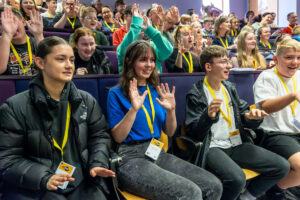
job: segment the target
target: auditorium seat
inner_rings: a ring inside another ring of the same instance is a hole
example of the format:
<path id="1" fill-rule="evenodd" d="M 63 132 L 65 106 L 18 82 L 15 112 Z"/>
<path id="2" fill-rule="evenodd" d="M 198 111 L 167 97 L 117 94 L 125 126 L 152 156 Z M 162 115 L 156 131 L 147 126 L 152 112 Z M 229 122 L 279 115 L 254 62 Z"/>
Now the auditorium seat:
<path id="1" fill-rule="evenodd" d="M 1 93 L 0 98 L 0 105 L 5 102 L 6 99 L 12 96 L 16 93 L 15 86 L 15 81 L 13 80 L 1 80 L 0 78 L 0 89 Z"/>
<path id="2" fill-rule="evenodd" d="M 116 51 L 106 51 L 106 55 L 108 56 L 113 68 L 112 70 L 113 72 L 111 73 L 116 74 L 120 73 L 119 72 L 118 67 L 118 61 L 116 53 Z"/>

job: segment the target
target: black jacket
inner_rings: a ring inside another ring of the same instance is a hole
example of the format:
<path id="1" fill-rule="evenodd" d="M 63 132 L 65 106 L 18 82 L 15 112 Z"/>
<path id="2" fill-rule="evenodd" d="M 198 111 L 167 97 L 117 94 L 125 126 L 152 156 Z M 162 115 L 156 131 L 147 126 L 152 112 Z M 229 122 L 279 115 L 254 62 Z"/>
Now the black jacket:
<path id="1" fill-rule="evenodd" d="M 4 185 L 12 185 L 16 187 L 33 191 L 45 190 L 47 181 L 54 172 L 53 170 L 55 149 L 51 136 L 51 118 L 47 110 L 47 100 L 50 96 L 46 96 L 40 87 L 32 83 L 37 77 L 31 81 L 27 91 L 18 94 L 8 99 L 0 108 L 0 178 L 4 181 Z M 95 99 L 88 93 L 77 89 L 74 84 L 70 81 L 69 97 L 69 101 L 71 105 L 71 116 L 70 125 L 72 128 L 77 148 L 80 155 L 81 164 L 85 178 L 89 178 L 100 185 L 105 192 L 108 192 L 104 178 L 98 177 L 95 179 L 89 176 L 90 169 L 97 166 L 109 169 L 109 151 L 110 137 L 107 131 L 108 127 L 104 116 Z"/>
<path id="2" fill-rule="evenodd" d="M 75 66 L 76 70 L 81 67 L 83 67 L 87 68 L 88 72 L 88 74 L 110 74 L 112 70 L 112 66 L 110 61 L 108 57 L 104 51 L 99 47 L 96 47 L 94 54 L 91 57 L 89 61 L 83 61 L 80 57 L 76 48 L 74 49 L 75 61 Z"/>
<path id="3" fill-rule="evenodd" d="M 211 130 L 211 126 L 219 120 L 220 111 L 215 118 L 210 118 L 208 115 L 208 104 L 206 96 L 204 91 L 203 84 L 204 80 L 200 80 L 200 81 L 194 84 L 192 88 L 188 93 L 186 97 L 186 113 L 185 120 L 186 134 L 194 139 L 198 141 L 202 141 L 204 146 L 203 148 L 201 157 L 202 159 L 199 164 L 201 167 L 205 167 L 205 158 L 208 151 L 212 135 Z M 239 129 L 241 136 L 243 142 L 252 142 L 252 139 L 248 131 L 245 131 L 244 128 L 254 129 L 258 127 L 262 122 L 262 120 L 249 120 L 245 115 L 249 110 L 249 106 L 247 102 L 239 98 L 236 90 L 233 84 L 227 81 L 223 81 L 222 83 L 226 88 L 230 96 L 232 103 L 234 114 L 236 127 Z"/>

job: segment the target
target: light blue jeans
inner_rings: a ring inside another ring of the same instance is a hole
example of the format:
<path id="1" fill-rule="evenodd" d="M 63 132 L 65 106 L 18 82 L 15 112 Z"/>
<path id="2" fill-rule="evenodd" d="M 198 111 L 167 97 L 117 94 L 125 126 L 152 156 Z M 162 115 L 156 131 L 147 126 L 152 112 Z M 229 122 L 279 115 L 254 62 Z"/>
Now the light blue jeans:
<path id="1" fill-rule="evenodd" d="M 216 200 L 220 199 L 222 192 L 222 184 L 213 174 L 203 169 L 165 152 L 162 150 L 157 161 L 153 161 L 145 156 L 145 152 L 150 142 L 146 142 L 138 144 L 121 144 L 117 151 L 123 160 L 117 170 L 117 176 L 120 188 L 133 194 L 149 199 L 176 200 L 199 200 L 203 199 L 212 200 Z"/>

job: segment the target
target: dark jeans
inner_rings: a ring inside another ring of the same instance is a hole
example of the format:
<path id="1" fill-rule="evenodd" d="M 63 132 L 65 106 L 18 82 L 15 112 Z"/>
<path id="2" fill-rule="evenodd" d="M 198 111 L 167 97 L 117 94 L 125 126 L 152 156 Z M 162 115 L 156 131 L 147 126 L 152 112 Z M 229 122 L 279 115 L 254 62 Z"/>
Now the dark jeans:
<path id="1" fill-rule="evenodd" d="M 150 142 L 144 142 L 144 143 L 132 145 L 123 144 L 122 143 L 118 149 L 118 153 L 123 159 L 122 163 L 117 170 L 117 175 L 120 188 L 129 192 L 140 196 L 149 199 L 176 200 L 176 199 L 185 200 L 199 200 L 203 199 L 216 200 L 220 199 L 222 191 L 222 186 L 219 180 L 212 174 L 203 169 L 178 158 L 170 154 L 166 153 L 162 150 L 157 161 L 155 162 L 145 157 L 145 152 Z"/>
<path id="2" fill-rule="evenodd" d="M 12 186 L 4 188 L 4 192 L 2 198 L 1 196 L 1 200 L 84 200 L 82 199 L 91 200 L 105 200 L 107 199 L 101 189 L 93 183 L 89 181 L 83 181 L 77 188 L 68 194 L 59 194 L 55 192 L 48 191 L 44 192 L 29 191 L 29 190 L 15 188 Z"/>
<path id="3" fill-rule="evenodd" d="M 249 169 L 261 174 L 252 180 L 251 180 L 247 189 L 253 196 L 258 197 L 274 185 L 289 172 L 290 168 L 289 164 L 287 160 L 278 155 L 263 148 L 250 143 L 244 143 L 240 145 L 229 149 L 210 148 L 206 158 L 207 168 L 210 171 L 222 180 L 223 186 L 223 193 L 221 199 L 228 200 L 233 200 L 237 199 L 246 184 L 246 178 L 244 173 L 241 168 Z"/>

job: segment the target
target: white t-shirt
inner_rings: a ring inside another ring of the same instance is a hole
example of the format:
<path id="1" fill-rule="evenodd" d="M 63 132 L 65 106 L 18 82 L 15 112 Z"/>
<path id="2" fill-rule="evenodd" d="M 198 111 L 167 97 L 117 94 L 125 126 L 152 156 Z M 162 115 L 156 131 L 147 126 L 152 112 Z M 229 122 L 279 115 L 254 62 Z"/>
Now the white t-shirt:
<path id="1" fill-rule="evenodd" d="M 232 103 L 230 96 L 227 90 L 224 86 L 228 100 L 230 116 L 232 124 L 232 126 L 230 129 L 228 123 L 220 113 L 218 122 L 214 123 L 211 128 L 212 136 L 211 140 L 210 147 L 216 147 L 226 149 L 232 147 L 231 141 L 230 141 L 229 137 L 229 133 L 235 130 L 236 130 L 234 114 L 233 110 Z M 217 98 L 223 100 L 223 102 L 221 105 L 221 110 L 225 113 L 223 114 L 227 115 L 227 110 L 224 97 L 222 90 L 221 88 L 219 91 L 214 91 Z M 213 97 L 204 82 L 203 84 L 204 90 L 207 100 L 209 106 L 212 101 L 213 101 Z"/>
<path id="2" fill-rule="evenodd" d="M 268 99 L 276 98 L 287 94 L 283 84 L 278 76 L 274 71 L 274 69 L 269 69 L 262 72 L 257 79 L 253 87 L 254 91 L 255 103 L 257 104 Z M 291 133 L 300 132 L 293 126 L 292 122 L 293 118 L 292 111 L 290 105 L 289 105 L 279 111 L 269 114 L 269 116 L 265 117 L 263 122 L 260 127 L 266 130 L 271 131 L 277 131 Z M 293 91 L 293 83 L 292 78 L 283 78 L 283 79 L 290 93 Z M 298 92 L 300 89 L 300 72 L 298 71 L 294 74 L 296 86 Z M 298 101 L 297 106 L 295 110 L 295 118 L 300 121 L 300 106 Z"/>
<path id="3" fill-rule="evenodd" d="M 47 18 L 49 18 L 53 19 L 56 15 L 53 15 L 49 13 L 48 12 L 47 10 L 46 12 L 42 13 L 41 16 Z M 50 16 L 51 17 L 49 17 L 49 16 Z"/>

